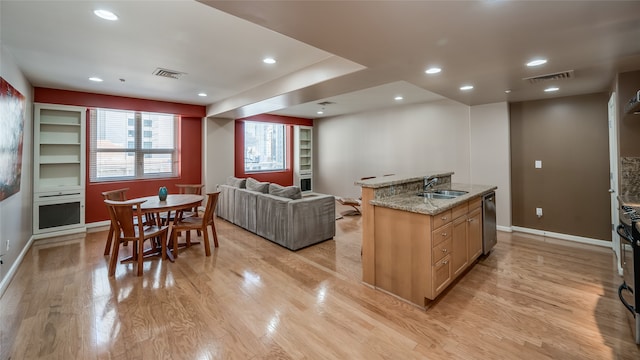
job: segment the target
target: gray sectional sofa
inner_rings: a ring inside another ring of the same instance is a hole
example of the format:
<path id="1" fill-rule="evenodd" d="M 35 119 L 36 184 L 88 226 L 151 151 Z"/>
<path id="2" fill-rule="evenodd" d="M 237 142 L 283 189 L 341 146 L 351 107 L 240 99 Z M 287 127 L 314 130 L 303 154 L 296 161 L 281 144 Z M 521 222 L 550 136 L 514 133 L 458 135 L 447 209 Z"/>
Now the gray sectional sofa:
<path id="1" fill-rule="evenodd" d="M 229 177 L 227 183 L 218 187 L 221 193 L 217 206 L 217 216 L 241 227 L 262 237 L 292 250 L 296 250 L 333 238 L 335 234 L 335 199 L 332 195 L 316 194 L 302 197 L 298 187 L 283 187 L 279 185 L 259 182 L 251 178 L 243 179 Z"/>

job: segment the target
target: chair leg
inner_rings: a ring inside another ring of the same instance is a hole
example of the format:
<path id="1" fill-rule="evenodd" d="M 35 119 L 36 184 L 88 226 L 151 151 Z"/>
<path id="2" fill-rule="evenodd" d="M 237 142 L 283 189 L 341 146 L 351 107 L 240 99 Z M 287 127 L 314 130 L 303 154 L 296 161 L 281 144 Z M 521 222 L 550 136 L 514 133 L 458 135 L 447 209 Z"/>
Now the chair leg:
<path id="1" fill-rule="evenodd" d="M 177 232 L 175 231 L 173 231 L 171 235 L 171 240 L 173 248 L 173 254 L 174 258 L 177 258 L 178 256 L 178 245 Z"/>
<path id="2" fill-rule="evenodd" d="M 187 230 L 186 233 L 186 246 L 189 247 L 191 246 L 191 237 L 190 239 L 191 230 Z"/>
<path id="3" fill-rule="evenodd" d="M 161 248 L 162 260 L 166 260 L 167 258 L 167 232 L 163 232 L 160 237 L 161 244 Z"/>
<path id="4" fill-rule="evenodd" d="M 111 252 L 111 257 L 109 261 L 108 270 L 108 276 L 111 276 L 110 277 L 115 275 L 115 267 L 117 263 L 120 245 L 119 240 L 115 240 L 114 243 L 113 249 Z"/>
<path id="5" fill-rule="evenodd" d="M 210 256 L 211 255 L 210 244 L 209 239 L 208 232 L 205 227 L 205 230 L 203 234 L 204 244 L 205 248 L 205 252 L 206 256 Z"/>
<path id="6" fill-rule="evenodd" d="M 137 276 L 142 276 L 142 272 L 144 251 L 144 242 L 141 238 L 137 240 L 138 244 L 137 265 Z"/>
<path id="7" fill-rule="evenodd" d="M 104 256 L 109 255 L 111 251 L 112 242 L 114 234 L 114 230 L 113 225 L 110 225 L 107 241 L 105 245 Z"/>
<path id="8" fill-rule="evenodd" d="M 219 247 L 218 243 L 217 232 L 216 230 L 214 221 L 213 220 L 210 224 L 213 236 L 214 241 L 214 245 L 216 248 Z M 205 230 L 206 232 L 206 228 L 205 226 Z"/>

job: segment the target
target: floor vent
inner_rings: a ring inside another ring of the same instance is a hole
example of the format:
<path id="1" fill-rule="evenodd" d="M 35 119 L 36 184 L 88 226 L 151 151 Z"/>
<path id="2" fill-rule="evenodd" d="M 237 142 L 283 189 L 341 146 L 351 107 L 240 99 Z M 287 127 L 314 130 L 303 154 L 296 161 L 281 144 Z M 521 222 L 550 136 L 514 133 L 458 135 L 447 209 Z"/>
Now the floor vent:
<path id="1" fill-rule="evenodd" d="M 153 74 L 157 76 L 165 77 L 175 79 L 180 79 L 181 76 L 187 74 L 185 73 L 173 70 L 166 69 L 160 68 L 156 68 Z"/>
<path id="2" fill-rule="evenodd" d="M 532 84 L 535 84 L 547 81 L 555 80 L 555 81 L 559 80 L 574 79 L 574 70 L 569 70 L 567 71 L 560 72 L 549 74 L 531 77 L 523 78 L 523 80 L 527 81 Z"/>

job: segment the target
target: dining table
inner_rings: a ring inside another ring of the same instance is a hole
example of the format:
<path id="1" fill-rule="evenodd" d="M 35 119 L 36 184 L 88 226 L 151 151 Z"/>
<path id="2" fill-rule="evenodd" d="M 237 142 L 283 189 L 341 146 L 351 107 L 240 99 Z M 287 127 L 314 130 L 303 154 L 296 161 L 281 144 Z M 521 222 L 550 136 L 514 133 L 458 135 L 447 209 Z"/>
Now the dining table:
<path id="1" fill-rule="evenodd" d="M 165 200 L 160 200 L 158 195 L 136 198 L 131 200 L 143 201 L 140 206 L 141 211 L 146 215 L 151 217 L 156 223 L 159 226 L 165 225 L 172 226 L 171 221 L 167 224 L 162 224 L 159 214 L 163 212 L 167 212 L 169 216 L 169 212 L 191 209 L 199 206 L 204 199 L 205 196 L 193 194 L 168 194 Z M 145 256 L 154 256 L 161 253 L 161 248 L 154 248 L 145 252 Z M 167 258 L 172 262 L 176 261 L 175 260 L 170 246 L 167 246 Z M 174 216 L 174 221 L 178 219 L 178 216 Z M 168 216 L 165 218 L 169 219 L 172 217 Z M 169 234 L 171 233 L 171 228 L 170 229 Z"/>

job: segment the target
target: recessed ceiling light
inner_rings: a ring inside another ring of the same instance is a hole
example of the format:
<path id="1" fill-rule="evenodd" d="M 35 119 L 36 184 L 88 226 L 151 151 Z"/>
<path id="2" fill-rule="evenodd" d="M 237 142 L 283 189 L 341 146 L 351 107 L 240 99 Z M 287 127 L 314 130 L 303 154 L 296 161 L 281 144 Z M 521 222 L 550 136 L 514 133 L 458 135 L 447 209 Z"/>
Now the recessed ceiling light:
<path id="1" fill-rule="evenodd" d="M 543 91 L 548 92 L 554 92 L 559 90 L 559 88 L 557 87 L 551 87 L 547 88 Z"/>
<path id="2" fill-rule="evenodd" d="M 320 115 L 324 114 L 324 112 L 320 110 L 321 111 L 317 111 L 317 114 Z"/>
<path id="3" fill-rule="evenodd" d="M 460 90 L 465 91 L 472 90 L 474 87 L 471 85 L 465 85 L 460 87 Z"/>
<path id="4" fill-rule="evenodd" d="M 273 58 L 269 57 L 263 59 L 263 62 L 267 64 L 275 64 L 276 62 L 277 61 Z"/>
<path id="5" fill-rule="evenodd" d="M 525 64 L 529 67 L 533 67 L 542 65 L 548 62 L 547 61 L 546 59 L 535 59 L 533 60 L 532 60 Z"/>
<path id="6" fill-rule="evenodd" d="M 111 12 L 111 11 L 100 9 L 96 10 L 94 10 L 94 14 L 99 17 L 103 19 L 113 21 L 118 20 L 118 16 Z"/>
<path id="7" fill-rule="evenodd" d="M 206 93 L 202 92 L 197 94 L 199 95 L 198 96 L 202 97 L 206 97 L 208 95 Z"/>
<path id="8" fill-rule="evenodd" d="M 442 69 L 437 67 L 433 67 L 426 70 L 425 73 L 430 74 L 436 74 L 441 72 L 442 70 Z"/>
<path id="9" fill-rule="evenodd" d="M 104 80 L 98 77 L 90 77 L 89 80 L 92 81 L 97 82 L 101 82 Z"/>
<path id="10" fill-rule="evenodd" d="M 399 101 L 403 100 L 403 96 L 396 96 L 394 99 L 394 100 Z"/>
<path id="11" fill-rule="evenodd" d="M 505 90 L 506 95 L 507 94 L 511 93 L 511 90 L 507 89 L 509 90 Z"/>

